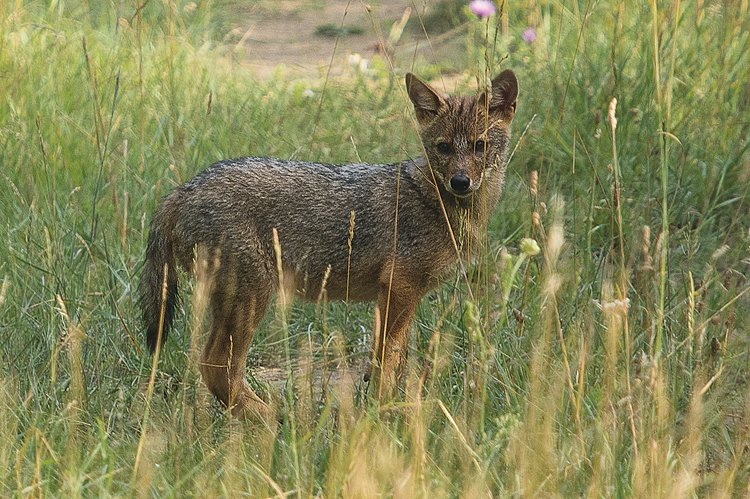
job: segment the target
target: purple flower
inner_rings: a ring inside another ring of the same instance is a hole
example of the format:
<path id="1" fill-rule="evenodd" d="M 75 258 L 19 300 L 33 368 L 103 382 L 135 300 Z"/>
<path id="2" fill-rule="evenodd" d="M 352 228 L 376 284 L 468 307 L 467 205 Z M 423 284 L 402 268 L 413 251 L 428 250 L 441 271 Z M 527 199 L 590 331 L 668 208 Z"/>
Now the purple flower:
<path id="1" fill-rule="evenodd" d="M 486 18 L 492 16 L 496 11 L 496 7 L 493 1 L 489 0 L 472 0 L 469 4 L 469 8 L 472 13 L 476 15 L 480 18 Z"/>
<path id="2" fill-rule="evenodd" d="M 523 32 L 521 37 L 526 43 L 531 44 L 536 40 L 537 36 L 535 29 L 533 27 L 529 27 Z"/>

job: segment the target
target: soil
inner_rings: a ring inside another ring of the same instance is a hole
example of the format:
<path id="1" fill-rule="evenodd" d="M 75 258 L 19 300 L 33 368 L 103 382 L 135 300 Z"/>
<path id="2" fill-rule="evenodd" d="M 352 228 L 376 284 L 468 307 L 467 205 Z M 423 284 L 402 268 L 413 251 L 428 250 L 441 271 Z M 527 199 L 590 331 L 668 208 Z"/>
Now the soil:
<path id="1" fill-rule="evenodd" d="M 424 35 L 417 36 L 413 27 L 419 17 L 423 17 L 427 2 L 418 3 L 408 0 L 377 0 L 367 3 L 357 0 L 284 0 L 278 1 L 262 0 L 257 4 L 237 8 L 237 22 L 229 38 L 245 52 L 245 63 L 253 69 L 259 77 L 269 77 L 282 65 L 287 76 L 317 78 L 329 73 L 333 76 L 344 73 L 361 58 L 368 59 L 386 54 L 410 61 L 420 51 L 427 48 Z M 403 19 L 410 19 L 409 27 L 394 40 L 389 41 L 391 26 Z M 437 50 L 433 44 L 429 50 Z"/>

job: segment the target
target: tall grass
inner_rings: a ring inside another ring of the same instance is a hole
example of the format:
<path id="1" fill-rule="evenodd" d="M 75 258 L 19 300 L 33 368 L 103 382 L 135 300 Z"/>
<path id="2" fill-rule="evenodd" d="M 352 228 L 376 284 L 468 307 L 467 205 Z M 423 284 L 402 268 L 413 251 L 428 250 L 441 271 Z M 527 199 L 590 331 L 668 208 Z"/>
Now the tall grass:
<path id="1" fill-rule="evenodd" d="M 457 67 L 461 89 L 503 66 L 517 70 L 522 90 L 515 126 L 517 144 L 505 193 L 490 227 L 487 246 L 466 280 L 458 277 L 422 301 L 415 327 L 402 398 L 380 408 L 368 401 L 359 366 L 366 357 L 372 329 L 368 307 L 338 304 L 295 305 L 265 322 L 251 351 L 251 364 L 279 368 L 276 382 L 251 379 L 278 410 L 280 424 L 261 427 L 234 422 L 206 393 L 194 367 L 202 327 L 206 279 L 188 285 L 185 311 L 160 358 L 150 394 L 151 359 L 144 353 L 133 293 L 151 212 L 165 192 L 217 159 L 250 154 L 327 161 L 396 161 L 420 152 L 400 80 L 406 64 L 330 81 L 257 80 L 219 40 L 227 9 L 213 3 L 151 2 L 141 11 L 129 3 L 62 2 L 0 3 L 0 147 L 2 158 L 0 211 L 6 235 L 0 244 L 0 489 L 1 495 L 205 495 L 444 496 L 572 495 L 672 497 L 699 495 L 722 497 L 747 495 L 750 339 L 748 332 L 748 183 L 750 160 L 750 15 L 747 2 L 662 1 L 640 4 L 618 0 L 565 4 L 532 1 L 505 6 L 503 19 L 465 19 L 466 67 Z M 429 51 L 417 58 L 417 72 L 431 72 Z M 518 35 L 531 25 L 537 40 L 527 44 Z M 529 242 L 519 250 L 521 238 L 534 238 L 542 249 L 538 256 Z"/>

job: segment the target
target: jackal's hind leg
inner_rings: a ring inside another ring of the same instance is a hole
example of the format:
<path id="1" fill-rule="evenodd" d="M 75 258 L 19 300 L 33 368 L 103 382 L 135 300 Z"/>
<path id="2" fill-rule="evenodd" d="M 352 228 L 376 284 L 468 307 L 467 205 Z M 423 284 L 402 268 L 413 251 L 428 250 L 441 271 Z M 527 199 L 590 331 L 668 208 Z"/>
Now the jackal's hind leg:
<path id="1" fill-rule="evenodd" d="M 265 419 L 269 413 L 269 407 L 249 386 L 246 379 L 246 359 L 254 332 L 264 315 L 270 299 L 270 292 L 250 288 L 246 284 L 238 283 L 233 286 L 217 282 L 211 301 L 213 320 L 210 333 L 202 354 L 200 368 L 203 379 L 210 391 L 236 416 L 242 418 L 258 418 Z"/>

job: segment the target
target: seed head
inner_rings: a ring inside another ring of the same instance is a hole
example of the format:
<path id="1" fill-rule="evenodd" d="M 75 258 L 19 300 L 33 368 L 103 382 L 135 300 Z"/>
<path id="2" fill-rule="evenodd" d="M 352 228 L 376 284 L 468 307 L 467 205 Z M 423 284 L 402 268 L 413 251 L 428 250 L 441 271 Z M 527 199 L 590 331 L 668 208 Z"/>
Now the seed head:
<path id="1" fill-rule="evenodd" d="M 617 124 L 617 119 L 615 113 L 617 103 L 617 99 L 613 98 L 610 102 L 609 106 L 608 117 L 609 122 L 613 132 L 616 128 Z"/>
<path id="2" fill-rule="evenodd" d="M 533 196 L 537 196 L 538 190 L 538 171 L 536 170 L 532 170 L 530 176 L 530 183 L 529 187 L 531 195 Z"/>

